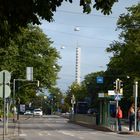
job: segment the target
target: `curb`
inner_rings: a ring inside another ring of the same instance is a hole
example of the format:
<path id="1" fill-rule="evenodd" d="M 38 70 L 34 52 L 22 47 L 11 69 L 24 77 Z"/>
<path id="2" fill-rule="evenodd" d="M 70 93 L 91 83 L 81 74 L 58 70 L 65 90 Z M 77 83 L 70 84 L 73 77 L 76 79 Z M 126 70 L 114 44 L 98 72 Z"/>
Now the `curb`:
<path id="1" fill-rule="evenodd" d="M 122 132 L 118 132 L 118 134 L 122 134 L 127 135 L 125 134 L 129 135 L 133 135 L 140 136 L 140 132 L 132 132 L 130 131 L 126 132 L 128 131 L 124 131 Z"/>
<path id="2" fill-rule="evenodd" d="M 69 123 L 78 124 L 78 125 L 86 127 L 100 131 L 109 132 L 115 132 L 110 129 L 110 128 L 99 125 L 95 125 L 89 124 L 82 122 L 79 121 L 79 122 L 68 121 Z"/>
<path id="3" fill-rule="evenodd" d="M 77 124 L 81 126 L 93 129 L 100 131 L 107 132 L 116 132 L 107 127 L 99 125 L 93 125 L 78 121 L 78 122 L 71 121 L 67 121 L 70 123 Z M 117 134 L 126 135 L 131 135 L 140 136 L 140 132 L 136 132 L 126 131 L 119 131 L 121 132 L 117 132 Z"/>

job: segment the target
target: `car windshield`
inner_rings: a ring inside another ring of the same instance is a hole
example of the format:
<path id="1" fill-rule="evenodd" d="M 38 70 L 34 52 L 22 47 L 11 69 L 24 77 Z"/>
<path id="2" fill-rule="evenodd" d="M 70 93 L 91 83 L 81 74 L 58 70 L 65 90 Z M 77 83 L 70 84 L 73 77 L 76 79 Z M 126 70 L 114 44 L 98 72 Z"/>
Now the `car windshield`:
<path id="1" fill-rule="evenodd" d="M 33 110 L 37 112 L 42 110 L 38 109 L 35 109 L 36 110 Z"/>

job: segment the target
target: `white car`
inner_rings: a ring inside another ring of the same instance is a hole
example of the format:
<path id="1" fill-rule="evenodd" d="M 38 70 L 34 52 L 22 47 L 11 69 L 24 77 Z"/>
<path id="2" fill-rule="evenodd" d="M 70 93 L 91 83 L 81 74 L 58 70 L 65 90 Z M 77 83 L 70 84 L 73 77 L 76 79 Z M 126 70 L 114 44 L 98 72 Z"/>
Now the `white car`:
<path id="1" fill-rule="evenodd" d="M 44 112 L 40 109 L 34 109 L 33 114 L 33 116 L 38 116 L 42 117 L 43 113 Z"/>
<path id="2" fill-rule="evenodd" d="M 26 110 L 24 114 L 25 115 L 33 115 L 33 114 L 30 110 Z"/>

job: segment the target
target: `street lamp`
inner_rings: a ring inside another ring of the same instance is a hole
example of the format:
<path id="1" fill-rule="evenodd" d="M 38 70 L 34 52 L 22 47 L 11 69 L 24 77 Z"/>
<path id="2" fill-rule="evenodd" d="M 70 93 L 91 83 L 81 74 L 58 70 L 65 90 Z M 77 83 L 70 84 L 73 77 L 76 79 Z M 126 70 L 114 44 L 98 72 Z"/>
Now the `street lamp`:
<path id="1" fill-rule="evenodd" d="M 79 25 L 78 27 L 77 25 L 74 29 L 74 31 L 80 31 Z"/>

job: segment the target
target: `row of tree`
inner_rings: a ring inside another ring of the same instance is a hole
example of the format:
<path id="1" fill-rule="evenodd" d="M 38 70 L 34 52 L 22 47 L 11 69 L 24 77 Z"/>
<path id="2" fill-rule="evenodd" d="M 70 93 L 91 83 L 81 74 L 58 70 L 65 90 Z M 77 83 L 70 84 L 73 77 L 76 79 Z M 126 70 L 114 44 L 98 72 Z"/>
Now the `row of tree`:
<path id="1" fill-rule="evenodd" d="M 8 43 L 9 43 L 9 39 L 14 37 L 18 34 L 15 33 L 20 31 L 20 27 L 27 27 L 29 23 L 30 24 L 37 24 L 37 25 L 41 24 L 41 20 L 43 19 L 48 21 L 49 22 L 53 21 L 54 12 L 56 12 L 56 9 L 63 4 L 64 1 L 68 1 L 72 4 L 72 0 L 19 0 L 13 0 L 9 1 L 1 0 L 0 3 L 1 6 L 0 11 L 0 36 L 0 47 L 7 47 Z M 95 0 L 94 2 L 91 0 L 79 0 L 79 5 L 83 7 L 83 12 L 86 13 L 90 13 L 91 11 L 91 7 L 98 9 L 96 10 L 102 10 L 100 11 L 104 14 L 109 14 L 111 13 L 111 9 L 114 3 L 118 1 L 119 0 L 105 0 L 107 1 L 101 0 Z"/>
<path id="2" fill-rule="evenodd" d="M 60 56 L 56 49 L 51 46 L 52 42 L 42 31 L 39 27 L 30 25 L 29 24 L 28 28 L 20 28 L 20 33 L 16 33 L 18 34 L 17 36 L 12 38 L 10 41 L 8 46 L 4 48 L 2 46 L 0 49 L 0 70 L 7 70 L 12 73 L 11 74 L 11 89 L 13 89 L 13 79 L 26 79 L 26 67 L 33 67 L 33 81 L 24 81 L 16 80 L 15 87 L 16 91 L 16 97 L 20 98 L 21 103 L 28 103 L 32 102 L 30 100 L 34 98 L 36 95 L 37 91 L 42 91 L 42 88 L 47 88 L 48 90 L 52 88 L 56 84 L 56 80 L 59 79 L 57 75 L 60 69 L 60 67 L 57 63 L 57 62 L 60 57 Z M 40 85 L 38 88 L 36 80 L 37 81 L 38 79 L 40 83 Z"/>

